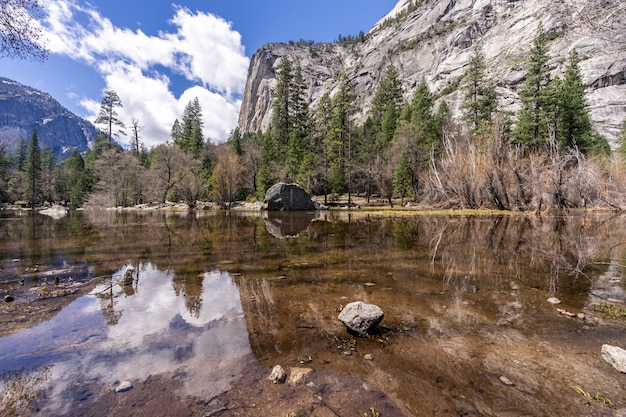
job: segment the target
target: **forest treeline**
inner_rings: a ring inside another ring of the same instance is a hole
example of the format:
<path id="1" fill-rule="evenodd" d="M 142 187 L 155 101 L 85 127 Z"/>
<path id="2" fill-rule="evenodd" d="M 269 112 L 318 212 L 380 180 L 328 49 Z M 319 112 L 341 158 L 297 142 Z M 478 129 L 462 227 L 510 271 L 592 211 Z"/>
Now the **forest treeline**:
<path id="1" fill-rule="evenodd" d="M 36 131 L 12 153 L 0 148 L 0 199 L 4 202 L 24 201 L 33 206 L 46 202 L 59 202 L 72 206 L 130 206 L 150 202 L 183 201 L 194 207 L 198 201 L 213 201 L 227 208 L 233 201 L 262 199 L 267 189 L 276 182 L 294 182 L 328 203 L 347 193 L 349 203 L 354 195 L 388 201 L 414 201 L 434 207 L 491 208 L 506 210 L 534 210 L 549 207 L 609 207 L 617 210 L 626 206 L 623 190 L 626 183 L 626 138 L 622 138 L 618 148 L 612 153 L 607 140 L 593 131 L 576 50 L 571 52 L 563 75 L 551 77 L 548 48 L 549 37 L 540 27 L 528 56 L 524 80 L 519 89 L 521 108 L 515 115 L 499 110 L 495 82 L 488 77 L 481 48 L 475 48 L 464 76 L 456 85 L 463 96 L 462 117 L 454 119 L 446 102 L 431 91 L 425 80 L 419 81 L 409 102 L 405 101 L 401 82 L 393 64 L 389 64 L 378 82 L 366 122 L 358 126 L 353 119 L 358 110 L 353 85 L 346 74 L 340 75 L 337 91 L 324 94 L 314 110 L 304 95 L 306 88 L 300 64 L 283 57 L 278 65 L 276 86 L 272 96 L 272 121 L 268 131 L 242 134 L 237 127 L 224 144 L 213 144 L 202 135 L 202 110 L 197 98 L 188 103 L 181 120 L 173 121 L 170 140 L 149 150 L 141 142 L 143 126 L 133 118 L 127 150 L 117 143 L 127 127 L 118 119 L 116 109 L 123 106 L 115 91 L 106 91 L 96 123 L 102 128 L 91 149 L 83 155 L 75 153 L 63 161 L 55 161 L 52 150 L 39 147 Z"/>

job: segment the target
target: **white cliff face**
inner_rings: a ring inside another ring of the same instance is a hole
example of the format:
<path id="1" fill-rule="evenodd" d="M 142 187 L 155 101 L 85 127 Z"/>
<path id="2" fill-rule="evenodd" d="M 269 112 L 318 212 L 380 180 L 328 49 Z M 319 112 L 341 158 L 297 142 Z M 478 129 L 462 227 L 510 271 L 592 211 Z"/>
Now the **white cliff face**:
<path id="1" fill-rule="evenodd" d="M 500 105 L 503 110 L 516 110 L 519 106 L 517 89 L 524 76 L 527 57 L 540 24 L 554 38 L 550 43 L 551 65 L 554 76 L 563 74 L 570 51 L 576 47 L 581 59 L 581 68 L 588 93 L 591 114 L 596 130 L 614 143 L 621 133 L 620 125 L 626 117 L 626 6 L 620 0 L 431 0 L 416 2 L 400 0 L 396 7 L 369 32 L 365 42 L 350 44 L 268 44 L 257 51 L 252 59 L 238 125 L 245 133 L 268 129 L 271 118 L 271 91 L 275 83 L 275 72 L 281 57 L 285 56 L 301 65 L 307 84 L 312 108 L 316 108 L 319 99 L 327 90 L 333 95 L 339 74 L 346 72 L 354 84 L 357 96 L 357 104 L 363 111 L 354 120 L 360 124 L 366 119 L 376 87 L 389 62 L 393 62 L 403 83 L 405 98 L 409 101 L 417 84 L 424 77 L 434 94 L 443 96 L 452 110 L 458 113 L 462 97 L 458 87 L 476 44 L 482 47 L 490 76 L 496 81 Z M 404 19 L 402 11 L 411 11 Z"/>

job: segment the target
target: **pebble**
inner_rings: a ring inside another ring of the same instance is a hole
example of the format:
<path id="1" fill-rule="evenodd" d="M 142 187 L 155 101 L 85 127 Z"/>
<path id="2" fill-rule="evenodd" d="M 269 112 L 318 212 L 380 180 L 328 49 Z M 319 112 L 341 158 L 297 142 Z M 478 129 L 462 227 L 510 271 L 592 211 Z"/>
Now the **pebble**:
<path id="1" fill-rule="evenodd" d="M 268 378 L 271 381 L 275 384 L 281 384 L 285 382 L 287 376 L 285 371 L 284 370 L 280 365 L 276 365 L 273 369 L 271 373 Z"/>
<path id="2" fill-rule="evenodd" d="M 369 361 L 373 361 L 374 359 L 374 355 L 372 354 L 366 354 L 365 356 L 364 354 L 364 359 Z"/>
<path id="3" fill-rule="evenodd" d="M 133 387 L 132 383 L 129 381 L 123 381 L 115 388 L 115 392 L 118 393 L 126 392 L 132 389 Z"/>
<path id="4" fill-rule="evenodd" d="M 551 304 L 556 305 L 561 303 L 561 300 L 555 297 L 549 297 L 547 301 Z"/>
<path id="5" fill-rule="evenodd" d="M 515 384 L 512 381 L 505 376 L 500 376 L 499 379 L 504 385 L 508 386 L 512 386 Z"/>
<path id="6" fill-rule="evenodd" d="M 14 297 L 10 295 L 6 295 L 4 298 L 4 301 L 7 302 L 12 302 L 14 301 Z"/>

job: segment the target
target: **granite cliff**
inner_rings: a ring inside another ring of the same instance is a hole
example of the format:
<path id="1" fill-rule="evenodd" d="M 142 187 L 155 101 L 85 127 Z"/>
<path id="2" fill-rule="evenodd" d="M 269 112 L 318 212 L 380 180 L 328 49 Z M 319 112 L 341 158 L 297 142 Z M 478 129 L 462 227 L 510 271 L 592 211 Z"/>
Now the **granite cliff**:
<path id="1" fill-rule="evenodd" d="M 502 109 L 515 111 L 519 105 L 517 90 L 524 77 L 526 58 L 540 23 L 550 36 L 551 67 L 554 75 L 562 75 L 570 51 L 575 47 L 581 58 L 581 67 L 595 129 L 614 144 L 621 131 L 620 125 L 626 117 L 626 6 L 622 0 L 560 0 L 548 2 L 544 0 L 400 0 L 394 9 L 370 30 L 363 41 L 328 43 L 293 42 L 288 44 L 276 43 L 264 45 L 252 57 L 239 119 L 239 127 L 244 133 L 268 129 L 271 119 L 271 92 L 275 84 L 276 70 L 281 57 L 288 57 L 302 67 L 312 108 L 316 108 L 319 98 L 327 91 L 333 93 L 337 86 L 339 74 L 346 72 L 355 86 L 358 107 L 362 109 L 355 121 L 360 124 L 366 119 L 376 87 L 388 63 L 393 62 L 402 80 L 405 98 L 409 100 L 417 83 L 423 76 L 432 92 L 446 100 L 457 116 L 460 112 L 462 78 L 475 44 L 482 48 L 488 67 L 488 73 L 497 83 L 498 100 Z"/>
<path id="2" fill-rule="evenodd" d="M 13 150 L 21 137 L 28 143 L 32 130 L 36 130 L 40 146 L 46 146 L 53 149 L 56 156 L 62 158 L 69 156 L 72 151 L 85 152 L 88 148 L 88 143 L 94 139 L 97 132 L 96 128 L 89 122 L 72 113 L 48 94 L 5 78 L 0 77 L 0 143 L 8 144 L 8 150 Z"/>

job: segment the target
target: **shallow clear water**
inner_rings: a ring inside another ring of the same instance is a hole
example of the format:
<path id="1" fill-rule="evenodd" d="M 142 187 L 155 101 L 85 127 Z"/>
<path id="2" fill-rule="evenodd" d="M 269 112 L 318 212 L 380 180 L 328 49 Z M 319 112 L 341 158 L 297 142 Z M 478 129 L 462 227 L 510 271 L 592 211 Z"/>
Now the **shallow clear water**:
<path id="1" fill-rule="evenodd" d="M 15 303 L 4 303 L 5 328 L 0 343 L 0 371 L 4 376 L 4 403 L 33 413 L 70 414 L 73 404 L 103 398 L 125 380 L 137 386 L 157 375 L 173 380 L 177 396 L 210 398 L 228 389 L 245 374 L 244 364 L 252 358 L 269 368 L 277 363 L 294 367 L 304 358 L 313 358 L 308 366 L 362 376 L 393 397 L 407 414 L 474 411 L 484 415 L 523 414 L 545 415 L 546 405 L 556 395 L 563 399 L 555 415 L 576 411 L 580 401 L 570 385 L 579 384 L 617 398 L 625 377 L 614 375 L 597 356 L 603 342 L 626 346 L 623 323 L 593 314 L 593 306 L 605 303 L 622 305 L 626 299 L 622 277 L 626 245 L 626 227 L 623 217 L 606 214 L 575 213 L 568 216 L 417 216 L 385 217 L 361 213 L 168 213 L 76 212 L 63 219 L 3 212 L 0 217 L 0 263 L 6 282 L 0 289 L 17 297 Z M 358 300 L 380 305 L 386 313 L 379 336 L 355 340 L 336 318 L 343 304 Z M 48 298 L 39 295 L 82 282 L 81 290 L 69 296 Z M 116 284 L 126 264 L 137 268 L 132 287 Z M 26 309 L 51 304 L 44 317 Z M 515 390 L 500 381 L 502 376 L 514 381 Z M 375 362 L 360 359 L 365 353 L 375 354 Z M 546 300 L 556 296 L 562 303 L 555 307 Z M 570 354 L 586 358 L 574 366 Z M 21 317 L 19 326 L 6 317 Z M 23 285 L 10 277 L 24 277 Z M 562 312 L 582 315 L 571 318 Z"/>

